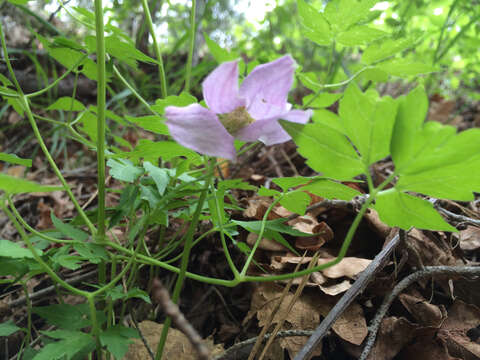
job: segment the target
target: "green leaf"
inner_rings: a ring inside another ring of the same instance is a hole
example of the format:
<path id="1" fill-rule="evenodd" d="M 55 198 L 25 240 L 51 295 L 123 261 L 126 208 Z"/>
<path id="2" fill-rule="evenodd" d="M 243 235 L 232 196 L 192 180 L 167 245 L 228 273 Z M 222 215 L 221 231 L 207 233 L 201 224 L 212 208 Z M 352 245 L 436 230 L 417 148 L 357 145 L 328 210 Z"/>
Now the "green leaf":
<path id="1" fill-rule="evenodd" d="M 103 260 L 107 261 L 109 258 L 108 253 L 103 246 L 93 243 L 88 243 L 77 243 L 73 244 L 73 248 L 78 252 L 78 254 L 87 260 L 91 263 L 95 264 L 99 264 Z"/>
<path id="2" fill-rule="evenodd" d="M 318 11 L 312 6 L 308 4 L 303 0 L 297 0 L 297 6 L 301 24 L 302 26 L 302 34 L 307 38 L 319 45 L 329 45 L 332 40 L 332 36 L 330 26 L 323 14 Z"/>
<path id="3" fill-rule="evenodd" d="M 165 169 L 159 168 L 151 164 L 150 162 L 146 161 L 143 165 L 146 172 L 150 174 L 150 175 L 153 179 L 157 187 L 159 194 L 162 195 L 164 194 L 167 187 L 170 181 L 170 177 L 169 174 L 168 169 Z"/>
<path id="4" fill-rule="evenodd" d="M 47 110 L 55 110 L 74 111 L 81 111 L 85 109 L 85 106 L 79 101 L 73 98 L 69 97 L 62 97 L 58 99 L 54 102 L 54 103 L 47 107 Z"/>
<path id="5" fill-rule="evenodd" d="M 295 142 L 298 147 L 298 152 L 307 159 L 307 164 L 316 171 L 321 172 L 328 177 L 339 179 L 349 179 L 363 172 L 364 168 L 362 162 L 346 137 L 341 133 L 327 126 L 320 124 L 311 124 L 303 125 L 280 120 L 282 127 L 288 132 Z"/>
<path id="6" fill-rule="evenodd" d="M 346 46 L 353 46 L 364 45 L 377 40 L 385 37 L 389 35 L 389 34 L 383 31 L 368 26 L 362 25 L 354 26 L 346 31 L 340 33 L 336 38 L 339 43 Z"/>
<path id="7" fill-rule="evenodd" d="M 173 95 L 168 96 L 164 99 L 157 99 L 155 103 L 151 108 L 160 114 L 163 115 L 165 107 L 170 106 L 175 106 L 182 107 L 187 106 L 194 103 L 197 103 L 197 99 L 193 96 L 183 91 L 179 96 Z"/>
<path id="8" fill-rule="evenodd" d="M 24 248 L 18 243 L 7 240 L 2 239 L 0 242 L 0 257 L 17 258 L 34 258 L 32 254 L 28 249 Z M 37 253 L 42 254 L 41 250 L 37 250 Z"/>
<path id="9" fill-rule="evenodd" d="M 135 161 L 143 158 L 153 163 L 161 157 L 164 161 L 168 161 L 175 157 L 184 156 L 196 160 L 200 159 L 200 156 L 192 150 L 188 149 L 173 141 L 167 141 L 153 142 L 149 140 L 142 139 L 133 151 L 119 153 L 114 155 L 113 158 L 125 158 L 135 160 Z"/>
<path id="10" fill-rule="evenodd" d="M 9 3 L 16 5 L 27 5 L 30 0 L 8 0 Z"/>
<path id="11" fill-rule="evenodd" d="M 0 161 L 4 161 L 12 164 L 16 164 L 21 165 L 27 167 L 31 167 L 32 165 L 32 160 L 30 159 L 25 159 L 21 158 L 14 154 L 11 154 L 0 152 Z"/>
<path id="12" fill-rule="evenodd" d="M 50 192 L 64 189 L 63 187 L 57 186 L 47 186 L 43 185 L 20 178 L 11 176 L 4 174 L 0 173 L 0 190 L 4 191 L 10 194 L 28 193 L 35 192 Z"/>
<path id="13" fill-rule="evenodd" d="M 205 41 L 210 52 L 212 56 L 213 56 L 217 63 L 221 63 L 229 61 L 235 60 L 239 58 L 238 54 L 232 52 L 232 53 L 222 48 L 205 33 L 203 33 Z"/>
<path id="14" fill-rule="evenodd" d="M 434 122 L 423 123 L 427 110 L 427 99 L 423 88 L 417 88 L 406 97 L 400 100 L 399 110 L 392 140 L 392 156 L 395 166 L 395 171 L 399 177 L 396 188 L 403 191 L 413 191 L 440 198 L 444 198 L 462 201 L 468 201 L 473 199 L 473 191 L 480 192 L 480 129 L 470 129 L 457 134 L 454 127 Z"/>
<path id="15" fill-rule="evenodd" d="M 415 75 L 431 73 L 439 70 L 435 67 L 421 62 L 402 59 L 392 59 L 394 60 L 384 62 L 377 65 L 377 68 L 385 72 L 390 75 L 401 77 L 415 76 Z"/>
<path id="16" fill-rule="evenodd" d="M 266 187 L 261 186 L 257 193 L 260 196 L 270 197 L 269 196 L 275 197 L 281 194 L 278 190 L 265 188 Z"/>
<path id="17" fill-rule="evenodd" d="M 144 170 L 140 167 L 133 165 L 131 161 L 125 159 L 119 158 L 114 159 L 109 159 L 107 162 L 107 166 L 110 167 L 110 175 L 115 179 L 127 182 L 133 183 L 140 176 L 144 173 Z"/>
<path id="18" fill-rule="evenodd" d="M 362 93 L 356 84 L 352 83 L 345 92 L 344 96 L 340 102 L 339 113 L 346 133 L 352 142 L 359 151 L 365 165 L 369 165 L 385 157 L 390 154 L 390 141 L 392 134 L 397 108 L 397 104 L 391 97 L 384 97 L 378 100 L 378 95 L 373 94 Z"/>
<path id="19" fill-rule="evenodd" d="M 169 133 L 168 129 L 163 118 L 155 115 L 144 116 L 138 117 L 134 117 L 126 115 L 125 118 L 129 121 L 146 130 L 157 134 L 164 135 L 168 135 Z"/>
<path id="20" fill-rule="evenodd" d="M 339 99 L 344 95 L 341 93 L 329 93 L 325 92 L 318 95 L 316 94 L 310 94 L 306 96 L 302 99 L 302 101 L 304 105 L 309 104 L 308 107 L 323 108 L 328 107 L 332 105 Z"/>
<path id="21" fill-rule="evenodd" d="M 327 126 L 337 131 L 337 132 L 344 133 L 344 129 L 341 121 L 339 116 L 331 111 L 324 109 L 320 109 L 314 111 L 312 119 L 313 122 L 325 126 Z"/>
<path id="22" fill-rule="evenodd" d="M 83 242 L 88 239 L 89 235 L 85 232 L 81 230 L 76 228 L 70 224 L 64 223 L 54 215 L 53 210 L 51 213 L 51 219 L 54 226 L 57 229 L 64 235 L 80 242 Z"/>
<path id="23" fill-rule="evenodd" d="M 83 132 L 88 135 L 93 144 L 96 144 L 97 140 L 97 116 L 93 113 L 89 111 L 86 111 L 82 113 L 81 112 L 78 122 L 82 124 L 83 126 L 79 129 Z"/>
<path id="24" fill-rule="evenodd" d="M 111 327 L 106 330 L 101 332 L 100 339 L 102 346 L 106 346 L 107 350 L 118 360 L 122 359 L 128 350 L 130 344 L 133 343 L 132 338 L 139 338 L 137 330 L 130 328 L 125 327 L 121 325 L 116 325 Z"/>
<path id="25" fill-rule="evenodd" d="M 448 224 L 434 208 L 430 202 L 393 189 L 389 189 L 378 194 L 376 199 L 375 208 L 378 212 L 381 220 L 385 223 L 392 227 L 397 226 L 405 230 L 415 227 L 420 229 L 449 231 L 456 232 L 457 230 L 452 226 Z"/>
<path id="26" fill-rule="evenodd" d="M 228 179 L 220 181 L 219 180 L 217 188 L 220 190 L 225 191 L 229 189 L 250 190 L 256 191 L 257 187 L 246 182 L 241 179 Z"/>
<path id="27" fill-rule="evenodd" d="M 32 360 L 70 360 L 77 354 L 90 351 L 95 347 L 95 342 L 92 336 L 83 332 L 63 330 L 56 330 L 54 331 L 44 331 L 43 333 L 48 336 L 59 340 L 59 341 L 51 343 L 42 348 L 39 352 Z"/>
<path id="28" fill-rule="evenodd" d="M 91 325 L 91 321 L 89 317 L 89 309 L 88 304 L 71 305 L 67 304 L 54 304 L 56 305 L 51 305 L 39 307 L 33 307 L 33 312 L 43 318 L 46 319 L 49 324 L 68 330 L 79 330 Z"/>
<path id="29" fill-rule="evenodd" d="M 302 84 L 306 87 L 311 90 L 315 93 L 317 93 L 323 88 L 322 84 L 318 83 L 317 77 L 314 72 L 301 72 L 297 74 L 297 75 Z M 310 96 L 315 96 L 313 95 L 307 95 Z"/>
<path id="30" fill-rule="evenodd" d="M 306 185 L 301 188 L 303 191 L 307 191 L 318 196 L 328 199 L 336 199 L 349 201 L 356 196 L 361 195 L 361 193 L 354 189 L 350 187 L 340 183 L 327 179 L 317 179 Z"/>
<path id="31" fill-rule="evenodd" d="M 362 56 L 362 62 L 366 64 L 371 64 L 380 60 L 387 58 L 413 46 L 415 42 L 413 38 L 404 38 L 400 39 L 389 39 L 378 42 L 371 45 L 365 50 Z"/>
<path id="32" fill-rule="evenodd" d="M 351 26 L 368 17 L 370 10 L 379 0 L 330 0 L 327 5 L 324 13 L 327 20 L 330 24 L 334 32 L 338 33 L 347 29 Z"/>
<path id="33" fill-rule="evenodd" d="M 295 213 L 300 215 L 304 215 L 306 211 L 307 206 L 310 204 L 311 200 L 310 196 L 306 193 L 299 190 L 288 193 L 280 200 L 280 204 L 288 210 Z"/>
<path id="34" fill-rule="evenodd" d="M 303 177 L 300 176 L 296 177 L 292 177 L 274 178 L 272 181 L 276 184 L 281 187 L 284 192 L 288 191 L 291 188 L 306 184 L 307 183 L 312 181 L 316 179 L 315 178 L 309 177 Z"/>
<path id="35" fill-rule="evenodd" d="M 12 320 L 10 320 L 8 321 L 0 324 L 0 337 L 3 336 L 8 336 L 22 329 L 14 324 Z"/>

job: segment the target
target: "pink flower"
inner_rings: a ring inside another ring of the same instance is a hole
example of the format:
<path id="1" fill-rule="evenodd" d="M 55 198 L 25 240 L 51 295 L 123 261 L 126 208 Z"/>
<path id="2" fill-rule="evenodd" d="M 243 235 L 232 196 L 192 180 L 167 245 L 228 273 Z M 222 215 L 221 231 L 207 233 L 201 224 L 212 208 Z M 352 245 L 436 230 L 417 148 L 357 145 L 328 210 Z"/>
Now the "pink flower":
<path id="1" fill-rule="evenodd" d="M 234 61 L 221 64 L 203 81 L 203 93 L 208 109 L 198 104 L 193 104 L 186 107 L 180 107 L 170 106 L 165 109 L 166 123 L 173 138 L 182 145 L 203 154 L 235 160 L 236 156 L 234 145 L 234 139 L 250 142 L 258 140 L 267 145 L 282 143 L 288 141 L 290 137 L 279 124 L 277 120 L 282 119 L 298 123 L 306 123 L 312 115 L 312 111 L 292 110 L 292 105 L 287 102 L 288 93 L 292 85 L 295 65 L 294 61 L 290 55 L 286 55 L 272 62 L 257 66 L 245 79 L 239 89 L 238 82 L 238 62 Z"/>

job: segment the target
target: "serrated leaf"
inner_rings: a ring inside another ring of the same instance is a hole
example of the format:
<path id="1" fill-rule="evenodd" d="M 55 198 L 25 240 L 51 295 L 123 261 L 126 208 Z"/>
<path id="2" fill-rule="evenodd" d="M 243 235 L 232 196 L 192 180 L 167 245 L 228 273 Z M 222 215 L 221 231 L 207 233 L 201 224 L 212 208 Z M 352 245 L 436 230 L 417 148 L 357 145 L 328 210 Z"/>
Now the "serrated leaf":
<path id="1" fill-rule="evenodd" d="M 125 118 L 129 121 L 146 130 L 157 134 L 164 135 L 168 135 L 169 133 L 168 129 L 163 118 L 161 118 L 158 116 L 154 115 L 135 117 L 126 115 Z"/>
<path id="2" fill-rule="evenodd" d="M 101 332 L 100 339 L 102 346 L 106 346 L 107 350 L 118 360 L 122 359 L 128 350 L 130 344 L 133 343 L 132 338 L 140 338 L 137 330 L 130 328 L 125 327 L 121 325 L 116 325 L 111 327 L 106 330 Z"/>
<path id="3" fill-rule="evenodd" d="M 203 34 L 204 38 L 208 48 L 212 56 L 213 56 L 217 63 L 220 63 L 235 60 L 239 58 L 238 54 L 234 53 L 222 48 L 205 33 Z"/>
<path id="4" fill-rule="evenodd" d="M 325 8 L 325 17 L 332 27 L 334 33 L 338 33 L 347 29 L 351 26 L 366 18 L 369 14 L 371 9 L 379 0 L 330 0 Z"/>
<path id="5" fill-rule="evenodd" d="M 34 258 L 32 254 L 28 249 L 24 248 L 18 243 L 7 240 L 2 239 L 0 242 L 0 257 L 15 258 Z M 42 254 L 41 250 L 37 250 L 37 253 Z"/>
<path id="6" fill-rule="evenodd" d="M 62 97 L 58 99 L 54 102 L 54 103 L 47 107 L 47 110 L 55 110 L 74 111 L 81 111 L 85 109 L 85 106 L 79 101 L 73 98 L 69 97 Z"/>
<path id="7" fill-rule="evenodd" d="M 353 46 L 364 45 L 388 36 L 389 34 L 381 30 L 364 25 L 358 25 L 354 26 L 347 30 L 338 34 L 336 40 L 341 44 L 347 46 Z"/>
<path id="8" fill-rule="evenodd" d="M 381 63 L 377 65 L 377 68 L 381 70 L 390 75 L 396 76 L 403 77 L 413 76 L 421 74 L 425 74 L 433 72 L 438 71 L 437 67 L 416 61 L 411 61 L 403 59 L 393 59 L 393 60 Z"/>
<path id="9" fill-rule="evenodd" d="M 413 46 L 415 42 L 413 38 L 404 38 L 400 39 L 391 39 L 383 40 L 377 43 L 370 45 L 364 52 L 362 56 L 362 62 L 366 64 L 371 64 L 378 61 L 389 57 L 409 48 Z"/>
<path id="10" fill-rule="evenodd" d="M 77 243 L 73 244 L 73 248 L 78 252 L 78 254 L 87 260 L 91 263 L 95 264 L 99 264 L 103 260 L 109 260 L 108 253 L 104 247 L 98 244 L 92 243 L 88 243 Z"/>
<path id="11" fill-rule="evenodd" d="M 350 201 L 352 199 L 356 196 L 361 195 L 361 193 L 354 189 L 350 187 L 340 183 L 327 179 L 317 179 L 306 185 L 301 188 L 303 191 L 307 191 L 323 198 L 330 199 L 334 199 Z"/>
<path id="12" fill-rule="evenodd" d="M 76 228 L 70 224 L 64 223 L 54 215 L 53 210 L 51 213 L 51 219 L 54 226 L 57 229 L 63 234 L 68 237 L 72 239 L 77 241 L 82 242 L 88 239 L 89 235 L 85 232 L 81 230 Z"/>
<path id="13" fill-rule="evenodd" d="M 22 329 L 14 324 L 12 320 L 10 320 L 6 322 L 0 324 L 0 337 L 4 336 L 8 336 Z"/>
<path id="14" fill-rule="evenodd" d="M 330 26 L 323 14 L 316 10 L 315 8 L 308 4 L 303 0 L 297 0 L 297 6 L 301 24 L 302 26 L 302 34 L 307 38 L 319 45 L 329 45 L 332 40 L 332 36 Z"/>
<path id="15" fill-rule="evenodd" d="M 452 226 L 448 224 L 434 208 L 430 202 L 399 191 L 395 189 L 389 189 L 378 194 L 376 198 L 375 208 L 378 212 L 381 220 L 388 225 L 392 227 L 397 226 L 405 230 L 415 227 L 421 229 L 429 230 L 448 231 L 456 232 L 457 230 Z"/>
<path id="16" fill-rule="evenodd" d="M 89 318 L 89 309 L 87 304 L 72 305 L 66 304 L 54 304 L 56 305 L 51 305 L 39 307 L 33 307 L 33 312 L 46 320 L 51 325 L 57 326 L 63 329 L 72 330 L 79 330 L 91 325 L 91 321 Z"/>
<path id="17" fill-rule="evenodd" d="M 146 172 L 150 174 L 150 175 L 153 179 L 157 187 L 159 194 L 162 195 L 164 194 L 167 187 L 170 181 L 170 177 L 168 172 L 167 169 L 165 169 L 159 168 L 151 164 L 150 162 L 146 161 L 143 165 Z"/>
<path id="18" fill-rule="evenodd" d="M 20 178 L 15 177 L 0 173 L 0 190 L 4 191 L 10 194 L 28 193 L 35 192 L 49 192 L 61 190 L 63 189 L 63 187 L 57 186 L 47 186 L 43 185 Z"/>
<path id="19" fill-rule="evenodd" d="M 81 352 L 87 351 L 95 347 L 95 342 L 92 336 L 83 332 L 62 330 L 56 330 L 54 331 L 48 331 L 42 332 L 48 336 L 60 340 L 56 342 L 50 343 L 41 349 L 33 359 L 34 360 L 70 360 L 76 355 Z"/>
<path id="20" fill-rule="evenodd" d="M 297 177 L 292 177 L 274 178 L 272 181 L 276 184 L 281 187 L 284 192 L 288 191 L 291 188 L 306 184 L 307 183 L 315 180 L 315 178 L 309 177 L 303 177 L 299 176 Z"/>
<path id="21" fill-rule="evenodd" d="M 313 123 L 321 124 L 322 125 L 327 126 L 343 134 L 345 131 L 341 122 L 339 116 L 331 111 L 324 109 L 319 109 L 314 111 L 312 118 Z"/>
<path id="22" fill-rule="evenodd" d="M 31 167 L 32 165 L 32 160 L 30 159 L 25 159 L 21 158 L 14 154 L 11 154 L 0 152 L 0 161 L 4 161 L 12 164 L 16 164 L 21 165 L 27 167 Z"/>
<path id="23" fill-rule="evenodd" d="M 473 191 L 480 191 L 480 129 L 470 129 L 457 134 L 454 127 L 434 122 L 423 123 L 427 110 L 427 99 L 423 88 L 417 88 L 405 98 L 401 99 L 392 142 L 392 156 L 395 166 L 395 171 L 399 177 L 396 188 L 405 191 L 413 191 L 437 197 L 463 201 L 473 200 Z"/>
<path id="24" fill-rule="evenodd" d="M 365 165 L 369 165 L 389 155 L 390 151 L 390 141 L 394 125 L 397 108 L 397 104 L 392 98 L 388 97 L 377 98 L 376 95 L 370 95 L 366 93 L 362 93 L 356 84 L 352 83 L 347 89 L 340 103 L 339 110 L 339 114 L 346 133 L 352 142 L 359 151 L 362 159 Z"/>
<path id="25" fill-rule="evenodd" d="M 197 102 L 197 99 L 193 96 L 183 91 L 179 96 L 173 95 L 168 96 L 164 99 L 157 99 L 155 103 L 151 108 L 160 114 L 163 115 L 165 107 L 170 106 L 174 106 L 183 107 Z"/>
<path id="26" fill-rule="evenodd" d="M 110 167 L 110 175 L 114 178 L 123 181 L 131 183 L 135 182 L 135 180 L 145 172 L 141 167 L 136 166 L 130 161 L 125 159 L 119 158 L 109 159 L 107 162 L 107 166 Z"/>
<path id="27" fill-rule="evenodd" d="M 288 210 L 295 213 L 303 216 L 305 213 L 307 208 L 311 201 L 310 196 L 306 193 L 299 190 L 288 193 L 280 199 L 280 204 Z"/>
<path id="28" fill-rule="evenodd" d="M 349 179 L 363 172 L 364 168 L 362 162 L 346 137 L 341 133 L 327 126 L 320 124 L 311 124 L 303 125 L 280 120 L 281 125 L 289 134 L 293 139 L 298 147 L 298 152 L 307 159 L 307 164 L 313 169 L 328 177 L 339 179 Z"/>

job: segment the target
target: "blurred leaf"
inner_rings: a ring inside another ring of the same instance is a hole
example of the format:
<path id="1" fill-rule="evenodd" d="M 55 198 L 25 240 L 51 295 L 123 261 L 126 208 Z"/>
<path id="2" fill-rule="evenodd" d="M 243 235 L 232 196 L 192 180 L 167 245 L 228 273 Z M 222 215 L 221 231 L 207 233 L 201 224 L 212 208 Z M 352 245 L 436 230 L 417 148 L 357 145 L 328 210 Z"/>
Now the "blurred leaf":
<path id="1" fill-rule="evenodd" d="M 360 21 L 368 17 L 370 10 L 379 0 L 330 0 L 326 5 L 324 13 L 325 17 L 332 27 L 333 31 L 336 33 L 346 30 Z"/>
<path id="2" fill-rule="evenodd" d="M 158 168 L 147 161 L 145 161 L 143 165 L 143 166 L 147 173 L 151 174 L 150 175 L 153 179 L 157 187 L 159 194 L 162 195 L 164 194 L 167 187 L 170 181 L 170 177 L 168 173 L 167 169 Z"/>
<path id="3" fill-rule="evenodd" d="M 160 114 L 163 115 L 165 107 L 170 106 L 174 106 L 183 107 L 195 103 L 197 103 L 197 99 L 193 96 L 183 91 L 179 96 L 172 95 L 168 96 L 164 99 L 157 99 L 155 103 L 151 108 Z"/>
<path id="4" fill-rule="evenodd" d="M 122 359 L 128 350 L 129 346 L 133 342 L 132 338 L 139 338 L 138 330 L 134 329 L 125 327 L 121 325 L 115 325 L 101 332 L 100 337 L 101 344 L 106 347 L 109 352 L 118 360 Z"/>
<path id="5" fill-rule="evenodd" d="M 33 360 L 69 360 L 81 352 L 90 352 L 95 346 L 95 342 L 92 336 L 83 332 L 63 330 L 56 330 L 54 331 L 43 331 L 42 333 L 48 336 L 59 340 L 59 341 L 48 344 L 40 350 Z"/>
<path id="6" fill-rule="evenodd" d="M 70 224 L 64 223 L 54 215 L 53 210 L 51 213 L 51 219 L 54 226 L 59 231 L 66 236 L 72 238 L 70 239 L 76 240 L 80 242 L 82 242 L 88 239 L 89 235 L 85 232 L 81 230 L 76 228 Z"/>
<path id="7" fill-rule="evenodd" d="M 7 336 L 8 336 L 22 329 L 14 324 L 12 320 L 10 320 L 6 322 L 0 324 L 0 337 Z"/>
<path id="8" fill-rule="evenodd" d="M 28 193 L 35 192 L 49 192 L 61 190 L 64 188 L 60 186 L 49 186 L 43 185 L 20 178 L 11 176 L 1 173 L 0 174 L 0 190 L 4 191 L 10 194 Z"/>
<path id="9" fill-rule="evenodd" d="M 401 77 L 405 77 L 434 72 L 439 70 L 436 67 L 423 63 L 417 61 L 413 61 L 402 59 L 393 59 L 393 60 L 381 63 L 377 65 L 377 68 L 385 72 L 390 75 Z"/>
<path id="10" fill-rule="evenodd" d="M 32 165 L 32 160 L 30 159 L 25 159 L 21 158 L 14 154 L 11 154 L 0 152 L 0 161 L 4 161 L 12 164 L 16 164 L 21 165 L 27 167 L 31 167 Z"/>
<path id="11" fill-rule="evenodd" d="M 129 121 L 146 130 L 157 134 L 164 135 L 169 135 L 169 132 L 164 120 L 164 119 L 158 116 L 154 115 L 135 117 L 126 115 L 125 118 Z"/>
<path id="12" fill-rule="evenodd" d="M 311 200 L 310 196 L 306 193 L 302 191 L 298 190 L 299 191 L 293 191 L 288 193 L 280 199 L 280 204 L 288 210 L 295 213 L 300 215 L 304 215 L 307 207 L 310 204 Z"/>
<path id="13" fill-rule="evenodd" d="M 302 34 L 307 38 L 319 45 L 329 45 L 332 41 L 332 36 L 330 26 L 322 13 L 318 11 L 312 6 L 308 4 L 303 0 L 297 0 L 297 6 L 301 24 L 302 26 Z"/>
<path id="14" fill-rule="evenodd" d="M 238 59 L 239 57 L 237 53 L 227 51 L 221 47 L 215 42 L 205 33 L 203 33 L 204 37 L 205 40 L 209 50 L 212 55 L 217 62 L 217 63 L 221 63 Z"/>
<path id="15" fill-rule="evenodd" d="M 75 305 L 65 304 L 58 304 L 39 307 L 33 307 L 33 312 L 43 318 L 50 324 L 67 330 L 78 330 L 90 326 L 91 323 L 88 304 L 82 304 Z"/>
<path id="16" fill-rule="evenodd" d="M 413 38 L 404 38 L 400 39 L 389 39 L 380 41 L 369 46 L 363 53 L 362 58 L 362 62 L 366 64 L 371 64 L 389 57 L 399 53 L 404 50 L 409 48 L 413 46 L 415 42 Z"/>
<path id="17" fill-rule="evenodd" d="M 340 44 L 347 46 L 353 46 L 364 45 L 377 40 L 385 37 L 389 35 L 389 34 L 383 31 L 368 26 L 362 25 L 354 26 L 346 31 L 339 33 L 336 39 Z"/>
<path id="18" fill-rule="evenodd" d="M 55 110 L 74 111 L 81 111 L 85 109 L 85 106 L 79 101 L 70 97 L 62 97 L 58 99 L 54 102 L 54 103 L 47 107 L 47 110 Z"/>
<path id="19" fill-rule="evenodd" d="M 109 159 L 107 162 L 107 166 L 110 167 L 110 175 L 115 179 L 127 182 L 133 183 L 140 176 L 144 173 L 143 169 L 139 167 L 134 165 L 131 161 L 125 159 L 119 158 Z"/>
<path id="20" fill-rule="evenodd" d="M 23 247 L 18 243 L 7 240 L 0 239 L 0 257 L 15 258 L 34 258 L 30 250 Z M 39 255 L 42 255 L 42 252 L 40 250 L 36 250 Z"/>
<path id="21" fill-rule="evenodd" d="M 313 107 L 318 108 L 324 108 L 328 107 L 332 105 L 344 95 L 341 93 L 333 93 L 323 92 L 325 93 L 315 94 L 310 94 L 306 96 L 302 99 L 303 104 L 309 104 L 308 106 L 309 108 Z"/>

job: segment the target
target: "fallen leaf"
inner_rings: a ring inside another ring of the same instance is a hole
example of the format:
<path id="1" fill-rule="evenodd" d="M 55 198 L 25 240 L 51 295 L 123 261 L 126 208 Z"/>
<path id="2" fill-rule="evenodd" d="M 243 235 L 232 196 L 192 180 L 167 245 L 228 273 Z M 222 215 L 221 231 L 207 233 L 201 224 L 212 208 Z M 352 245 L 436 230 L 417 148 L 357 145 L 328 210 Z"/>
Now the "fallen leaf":
<path id="1" fill-rule="evenodd" d="M 444 319 L 446 314 L 441 308 L 435 305 L 428 303 L 425 299 L 407 294 L 400 294 L 399 299 L 402 304 L 412 316 L 419 325 L 436 327 L 440 325 Z"/>
<path id="2" fill-rule="evenodd" d="M 346 291 L 351 287 L 351 284 L 349 280 L 345 280 L 340 283 L 334 284 L 335 285 L 325 286 L 319 285 L 319 287 L 324 293 L 328 295 L 333 296 L 337 295 Z"/>
<path id="3" fill-rule="evenodd" d="M 271 251 L 286 251 L 287 249 L 282 245 L 276 241 L 263 237 L 258 247 L 261 249 Z M 258 235 L 254 233 L 249 233 L 246 240 L 248 245 L 252 246 L 255 244 L 258 238 Z"/>
<path id="4" fill-rule="evenodd" d="M 461 249 L 465 251 L 472 251 L 480 248 L 480 228 L 474 226 L 468 225 L 466 229 L 460 231 L 460 242 L 459 244 Z"/>
<path id="5" fill-rule="evenodd" d="M 346 276 L 345 277 L 353 278 L 365 269 L 371 262 L 371 260 L 353 257 L 345 257 L 337 264 L 322 270 L 322 272 L 326 277 L 334 279 Z M 329 262 L 333 260 L 332 258 L 323 258 L 318 260 L 318 266 Z"/>

